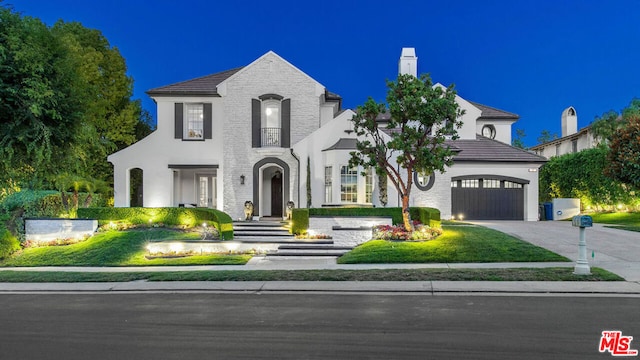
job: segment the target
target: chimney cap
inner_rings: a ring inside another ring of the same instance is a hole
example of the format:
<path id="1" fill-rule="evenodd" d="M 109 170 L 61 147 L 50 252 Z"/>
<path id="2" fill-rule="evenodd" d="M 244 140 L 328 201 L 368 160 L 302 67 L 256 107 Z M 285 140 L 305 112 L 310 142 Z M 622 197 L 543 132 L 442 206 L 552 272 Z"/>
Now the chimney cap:
<path id="1" fill-rule="evenodd" d="M 415 52 L 415 48 L 402 48 L 401 57 L 411 57 L 415 58 L 416 56 Z"/>

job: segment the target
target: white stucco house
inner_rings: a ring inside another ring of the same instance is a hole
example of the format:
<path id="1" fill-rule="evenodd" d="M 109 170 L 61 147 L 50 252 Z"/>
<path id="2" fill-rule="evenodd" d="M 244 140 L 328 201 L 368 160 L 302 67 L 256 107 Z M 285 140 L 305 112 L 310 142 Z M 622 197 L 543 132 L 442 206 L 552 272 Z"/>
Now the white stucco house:
<path id="1" fill-rule="evenodd" d="M 549 158 L 566 154 L 573 153 L 592 148 L 598 145 L 599 139 L 594 135 L 590 125 L 583 128 L 578 131 L 578 120 L 577 113 L 574 107 L 570 106 L 561 113 L 561 137 L 532 147 L 529 149 L 539 155 Z"/>
<path id="2" fill-rule="evenodd" d="M 307 183 L 310 183 L 311 207 L 352 205 L 381 206 L 376 175 L 361 176 L 362 169 L 350 169 L 348 165 L 349 153 L 355 149 L 356 138 L 350 121 L 355 112 L 341 107 L 342 98 L 270 50 L 247 66 L 149 90 L 148 94 L 157 104 L 157 130 L 142 140 L 107 157 L 114 166 L 115 207 L 129 207 L 131 169 L 141 169 L 143 174 L 143 205 L 147 207 L 168 207 L 187 206 L 210 207 L 225 211 L 235 219 L 242 218 L 244 201 L 253 201 L 256 218 L 283 217 L 287 201 L 293 201 L 296 207 L 305 207 L 307 203 Z M 518 119 L 517 115 L 456 97 L 465 113 L 459 139 L 448 143 L 459 151 L 454 164 L 445 174 L 415 175 L 416 185 L 412 192 L 411 205 L 440 208 L 442 218 L 538 220 L 538 169 L 546 160 L 542 157 L 511 146 L 511 125 Z M 417 58 L 413 49 L 403 49 L 398 70 L 417 75 Z M 388 181 L 388 207 L 399 206 L 399 199 L 392 184 Z"/>

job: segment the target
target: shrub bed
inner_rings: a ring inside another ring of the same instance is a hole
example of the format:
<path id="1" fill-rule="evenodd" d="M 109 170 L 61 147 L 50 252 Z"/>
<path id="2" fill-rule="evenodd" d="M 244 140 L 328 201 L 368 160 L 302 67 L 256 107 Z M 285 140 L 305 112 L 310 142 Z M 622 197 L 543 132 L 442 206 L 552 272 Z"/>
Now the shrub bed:
<path id="1" fill-rule="evenodd" d="M 78 218 L 86 218 L 97 219 L 100 225 L 104 225 L 111 222 L 120 223 L 127 225 L 178 226 L 191 227 L 200 226 L 202 223 L 213 224 L 223 240 L 229 240 L 233 239 L 233 228 L 231 216 L 221 211 L 214 209 L 194 208 L 104 208 L 88 208 L 78 209 Z"/>

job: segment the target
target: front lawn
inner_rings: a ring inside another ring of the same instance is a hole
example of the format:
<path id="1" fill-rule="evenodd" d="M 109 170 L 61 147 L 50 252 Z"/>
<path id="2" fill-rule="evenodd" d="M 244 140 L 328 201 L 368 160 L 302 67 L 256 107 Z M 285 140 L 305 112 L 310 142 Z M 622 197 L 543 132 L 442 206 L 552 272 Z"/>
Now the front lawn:
<path id="1" fill-rule="evenodd" d="M 191 271 L 143 272 L 68 272 L 24 271 L 0 271 L 0 282 L 121 282 L 145 280 L 150 281 L 625 281 L 621 277 L 600 268 L 591 268 L 592 275 L 586 276 L 573 274 L 573 267 L 565 268 L 542 268 L 538 269 L 526 268 L 498 269 L 383 269 L 361 270 L 255 270 Z"/>
<path id="2" fill-rule="evenodd" d="M 443 226 L 444 234 L 433 240 L 422 242 L 401 242 L 378 240 L 370 241 L 359 246 L 338 259 L 338 263 L 346 264 L 359 263 L 449 263 L 512 262 L 569 262 L 567 258 L 542 248 L 500 232 L 480 226 Z"/>
<path id="3" fill-rule="evenodd" d="M 616 225 L 615 228 L 624 229 L 624 230 L 640 232 L 640 212 L 620 212 L 618 213 L 595 213 L 591 214 L 594 223 L 598 223 Z"/>
<path id="4" fill-rule="evenodd" d="M 149 260 L 144 257 L 147 253 L 145 246 L 150 240 L 175 239 L 198 239 L 200 235 L 196 233 L 184 233 L 171 230 L 153 229 L 122 231 L 110 231 L 99 233 L 85 241 L 71 245 L 28 248 L 14 255 L 10 258 L 0 262 L 0 266 L 135 266 L 158 265 L 240 265 L 244 264 L 250 259 L 252 255 L 208 255 L 173 258 L 158 258 Z"/>

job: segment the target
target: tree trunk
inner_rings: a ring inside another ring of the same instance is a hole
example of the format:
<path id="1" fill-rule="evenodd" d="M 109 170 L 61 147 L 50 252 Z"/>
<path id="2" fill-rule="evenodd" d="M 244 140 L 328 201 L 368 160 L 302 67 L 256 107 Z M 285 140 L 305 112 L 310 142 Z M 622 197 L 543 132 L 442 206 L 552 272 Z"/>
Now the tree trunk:
<path id="1" fill-rule="evenodd" d="M 410 216 L 409 207 L 409 196 L 407 195 L 403 195 L 402 198 L 402 209 L 403 223 L 406 231 L 413 231 L 413 228 Z"/>

